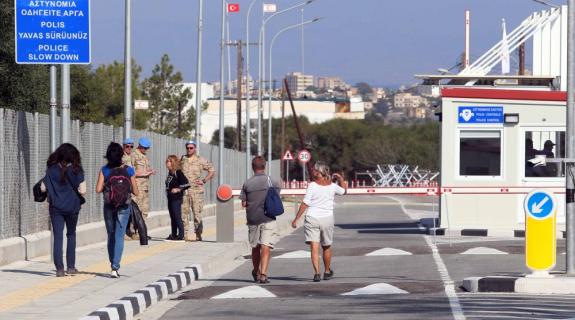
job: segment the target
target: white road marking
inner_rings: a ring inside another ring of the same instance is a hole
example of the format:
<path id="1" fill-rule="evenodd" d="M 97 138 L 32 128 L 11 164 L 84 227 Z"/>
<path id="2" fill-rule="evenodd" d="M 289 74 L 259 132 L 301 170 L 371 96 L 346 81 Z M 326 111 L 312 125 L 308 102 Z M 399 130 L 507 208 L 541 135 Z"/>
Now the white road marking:
<path id="1" fill-rule="evenodd" d="M 437 266 L 438 271 L 442 280 L 444 284 L 446 294 L 448 298 L 452 313 L 455 320 L 464 320 L 466 319 L 460 302 L 456 292 L 453 280 L 450 277 L 446 266 L 443 261 L 435 244 L 430 240 L 428 236 L 424 236 L 425 241 L 432 250 L 433 258 Z"/>
<path id="2" fill-rule="evenodd" d="M 408 292 L 386 283 L 379 283 L 375 284 L 369 285 L 365 287 L 356 289 L 352 291 L 340 294 L 343 296 L 372 295 L 396 294 L 408 294 Z"/>
<path id="3" fill-rule="evenodd" d="M 310 258 L 310 253 L 309 251 L 301 250 L 297 250 L 299 251 L 294 251 L 282 254 L 282 255 L 273 258 L 276 259 L 287 259 L 306 258 Z"/>
<path id="4" fill-rule="evenodd" d="M 252 285 L 254 286 L 249 286 L 229 291 L 219 295 L 213 297 L 210 299 L 234 299 L 257 298 L 272 298 L 277 297 L 273 293 L 259 286 Z"/>
<path id="5" fill-rule="evenodd" d="M 465 251 L 460 254 L 471 255 L 507 255 L 508 253 L 493 248 L 483 247 L 475 247 L 477 248 L 472 248 Z"/>
<path id="6" fill-rule="evenodd" d="M 403 250 L 392 248 L 383 248 L 366 254 L 366 256 L 389 256 L 408 255 L 412 255 L 412 253 Z"/>

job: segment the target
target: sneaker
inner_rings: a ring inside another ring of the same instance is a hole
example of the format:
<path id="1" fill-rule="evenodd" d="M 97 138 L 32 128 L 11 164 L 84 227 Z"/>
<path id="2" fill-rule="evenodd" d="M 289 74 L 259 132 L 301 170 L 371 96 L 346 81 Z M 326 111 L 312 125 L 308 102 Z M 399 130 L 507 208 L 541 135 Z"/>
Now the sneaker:
<path id="1" fill-rule="evenodd" d="M 173 235 L 170 234 L 165 240 L 174 240 L 175 238 L 174 239 Z"/>
<path id="2" fill-rule="evenodd" d="M 133 234 L 131 237 L 132 240 L 139 240 L 139 235 L 137 234 Z"/>
<path id="3" fill-rule="evenodd" d="M 334 274 L 334 272 L 332 268 L 329 273 L 327 272 L 324 273 L 324 280 L 329 280 L 333 278 Z"/>
<path id="4" fill-rule="evenodd" d="M 70 275 L 74 275 L 78 273 L 78 270 L 76 268 L 72 267 L 73 268 L 68 268 L 66 272 L 66 273 Z"/>
<path id="5" fill-rule="evenodd" d="M 62 277 L 66 276 L 65 271 L 63 270 L 57 270 L 56 273 L 56 277 Z"/>
<path id="6" fill-rule="evenodd" d="M 110 274 L 111 278 L 119 278 L 120 276 L 117 270 L 112 270 Z"/>
<path id="7" fill-rule="evenodd" d="M 313 280 L 313 282 L 320 282 L 321 280 L 321 275 L 319 274 L 315 274 Z"/>
<path id="8" fill-rule="evenodd" d="M 133 239 L 129 236 L 127 235 L 124 235 L 124 239 L 125 241 L 129 241 Z"/>
<path id="9" fill-rule="evenodd" d="M 202 237 L 201 234 L 197 233 L 196 234 L 196 241 L 202 241 Z"/>

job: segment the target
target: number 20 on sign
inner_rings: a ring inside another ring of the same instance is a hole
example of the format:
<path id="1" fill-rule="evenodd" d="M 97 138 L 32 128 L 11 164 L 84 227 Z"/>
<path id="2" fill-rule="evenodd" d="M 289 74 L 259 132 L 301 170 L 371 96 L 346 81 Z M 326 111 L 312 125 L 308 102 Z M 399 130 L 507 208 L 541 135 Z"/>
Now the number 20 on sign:
<path id="1" fill-rule="evenodd" d="M 556 265 L 556 213 L 557 201 L 552 193 L 544 190 L 533 190 L 525 197 L 524 207 L 526 215 L 525 222 L 525 259 L 527 267 L 536 273 L 545 273 Z"/>

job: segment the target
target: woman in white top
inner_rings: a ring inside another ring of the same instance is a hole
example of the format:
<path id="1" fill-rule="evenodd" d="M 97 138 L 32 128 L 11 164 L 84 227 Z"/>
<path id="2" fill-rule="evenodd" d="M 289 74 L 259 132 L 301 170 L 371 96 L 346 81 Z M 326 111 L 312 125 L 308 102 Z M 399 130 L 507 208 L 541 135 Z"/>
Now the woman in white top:
<path id="1" fill-rule="evenodd" d="M 298 219 L 302 216 L 307 209 L 304 225 L 306 243 L 310 244 L 311 254 L 311 259 L 314 270 L 314 276 L 313 281 L 318 283 L 321 279 L 319 261 L 319 251 L 320 243 L 323 250 L 323 258 L 325 270 L 324 275 L 324 281 L 333 278 L 334 272 L 330 265 L 331 261 L 332 251 L 331 246 L 333 241 L 334 219 L 333 211 L 335 195 L 344 195 L 347 191 L 347 185 L 340 174 L 334 174 L 333 178 L 337 180 L 337 184 L 332 183 L 329 167 L 325 163 L 317 162 L 314 166 L 312 172 L 312 176 L 314 180 L 308 187 L 305 196 L 296 216 L 292 222 L 292 227 L 296 228 Z"/>

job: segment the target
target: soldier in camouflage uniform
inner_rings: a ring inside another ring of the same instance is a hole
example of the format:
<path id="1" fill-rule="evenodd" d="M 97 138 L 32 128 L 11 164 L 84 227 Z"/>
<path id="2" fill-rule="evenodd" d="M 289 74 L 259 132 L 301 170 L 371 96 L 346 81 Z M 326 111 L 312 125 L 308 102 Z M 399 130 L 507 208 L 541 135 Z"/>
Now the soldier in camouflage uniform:
<path id="1" fill-rule="evenodd" d="M 122 164 L 126 166 L 134 167 L 133 160 L 133 156 L 134 140 L 131 138 L 126 138 L 123 142 L 123 148 L 124 154 L 122 158 Z M 125 240 L 132 240 L 132 237 L 137 238 L 132 216 L 130 214 L 130 218 L 126 230 Z"/>
<path id="2" fill-rule="evenodd" d="M 127 166 L 134 167 L 132 159 L 132 153 L 134 145 L 134 140 L 131 138 L 126 138 L 123 143 L 123 147 L 124 153 L 122 160 L 123 165 Z"/>
<path id="3" fill-rule="evenodd" d="M 132 154 L 132 159 L 136 173 L 136 180 L 138 187 L 139 195 L 132 198 L 136 203 L 140 209 L 144 218 L 147 218 L 149 211 L 149 178 L 156 173 L 150 166 L 150 162 L 146 155 L 147 151 L 151 146 L 151 141 L 147 138 L 139 138 L 138 147 Z"/>
<path id="4" fill-rule="evenodd" d="M 185 239 L 188 241 L 193 241 L 189 235 L 189 213 L 191 207 L 194 217 L 194 229 L 197 241 L 202 241 L 201 237 L 203 230 L 202 213 L 204 202 L 204 186 L 215 174 L 215 170 L 212 164 L 205 159 L 200 157 L 196 153 L 196 141 L 186 141 L 186 147 L 187 151 L 185 156 L 181 159 L 182 170 L 189 181 L 191 186 L 186 192 L 183 204 L 182 216 L 185 228 Z M 202 177 L 202 171 L 207 171 L 208 173 L 203 179 Z"/>

